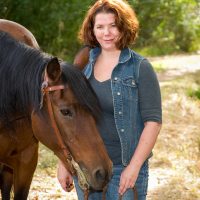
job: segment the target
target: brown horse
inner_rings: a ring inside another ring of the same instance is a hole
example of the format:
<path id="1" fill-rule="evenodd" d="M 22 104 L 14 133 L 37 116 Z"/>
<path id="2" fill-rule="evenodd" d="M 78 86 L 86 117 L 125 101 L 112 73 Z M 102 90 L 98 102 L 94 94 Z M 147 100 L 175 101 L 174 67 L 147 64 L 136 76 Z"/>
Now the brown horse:
<path id="1" fill-rule="evenodd" d="M 81 72 L 74 67 L 68 64 L 41 52 L 39 50 L 31 48 L 17 41 L 4 32 L 0 32 L 0 148 L 0 162 L 8 167 L 3 169 L 0 178 L 0 184 L 3 200 L 10 199 L 10 192 L 12 184 L 14 184 L 14 200 L 20 200 L 27 199 L 28 193 L 32 178 L 34 172 L 37 164 L 38 150 L 38 140 L 50 148 L 62 161 L 66 167 L 71 169 L 70 163 L 71 159 L 76 162 L 85 176 L 87 182 L 90 187 L 97 190 L 102 189 L 107 182 L 111 174 L 112 166 L 111 162 L 106 152 L 105 148 L 96 128 L 96 124 L 95 119 L 98 120 L 99 106 L 95 95 L 87 81 Z"/>

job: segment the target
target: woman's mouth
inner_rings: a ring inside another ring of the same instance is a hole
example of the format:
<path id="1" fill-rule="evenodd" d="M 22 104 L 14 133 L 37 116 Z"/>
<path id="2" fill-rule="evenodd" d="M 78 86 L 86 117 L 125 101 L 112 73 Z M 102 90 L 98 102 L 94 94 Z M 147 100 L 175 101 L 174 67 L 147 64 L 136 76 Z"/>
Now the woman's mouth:
<path id="1" fill-rule="evenodd" d="M 108 40 L 104 40 L 104 42 L 111 42 L 115 39 L 106 39 Z"/>

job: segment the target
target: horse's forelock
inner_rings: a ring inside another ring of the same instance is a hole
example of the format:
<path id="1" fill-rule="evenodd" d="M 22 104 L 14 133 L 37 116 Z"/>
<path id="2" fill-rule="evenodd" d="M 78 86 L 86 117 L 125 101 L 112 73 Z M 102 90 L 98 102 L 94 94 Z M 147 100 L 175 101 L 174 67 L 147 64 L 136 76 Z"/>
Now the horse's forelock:
<path id="1" fill-rule="evenodd" d="M 62 63 L 63 79 L 69 86 L 72 90 L 74 94 L 80 105 L 81 105 L 87 108 L 95 118 L 96 119 L 98 119 L 100 115 L 101 111 L 100 105 L 97 97 L 89 82 L 81 71 L 76 67 L 72 65 L 66 63 Z"/>

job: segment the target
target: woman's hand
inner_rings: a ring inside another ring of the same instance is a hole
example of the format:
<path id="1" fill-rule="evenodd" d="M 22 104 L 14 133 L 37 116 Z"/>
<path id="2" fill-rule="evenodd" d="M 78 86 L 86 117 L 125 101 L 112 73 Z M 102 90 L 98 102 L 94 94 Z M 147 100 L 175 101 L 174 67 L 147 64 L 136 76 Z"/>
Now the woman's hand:
<path id="1" fill-rule="evenodd" d="M 132 166 L 129 164 L 123 171 L 120 178 L 119 190 L 118 191 L 120 195 L 123 195 L 126 191 L 127 189 L 132 188 L 133 188 L 137 179 L 139 172 L 140 168 L 139 170 L 137 167 Z"/>
<path id="2" fill-rule="evenodd" d="M 65 167 L 61 161 L 59 160 L 57 172 L 57 177 L 60 184 L 64 191 L 65 190 L 66 192 L 70 192 L 73 188 L 73 179 L 71 174 Z"/>

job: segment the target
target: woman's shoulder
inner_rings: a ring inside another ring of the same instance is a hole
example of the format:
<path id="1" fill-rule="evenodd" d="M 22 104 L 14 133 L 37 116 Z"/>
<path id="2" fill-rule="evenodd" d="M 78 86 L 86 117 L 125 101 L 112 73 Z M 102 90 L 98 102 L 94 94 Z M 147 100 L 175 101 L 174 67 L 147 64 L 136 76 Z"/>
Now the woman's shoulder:
<path id="1" fill-rule="evenodd" d="M 129 48 L 129 50 L 131 53 L 132 57 L 138 59 L 142 60 L 147 59 L 142 55 L 140 54 L 133 50 L 134 49 Z"/>
<path id="2" fill-rule="evenodd" d="M 140 54 L 135 51 L 131 49 L 130 48 L 131 54 L 133 59 L 136 59 L 140 61 L 140 67 L 145 68 L 152 68 L 152 64 L 150 63 L 149 59 Z"/>
<path id="3" fill-rule="evenodd" d="M 97 47 L 93 48 L 91 48 L 89 54 L 89 61 L 91 62 L 95 60 L 96 60 L 96 59 L 100 53 L 101 52 L 101 48 Z"/>

